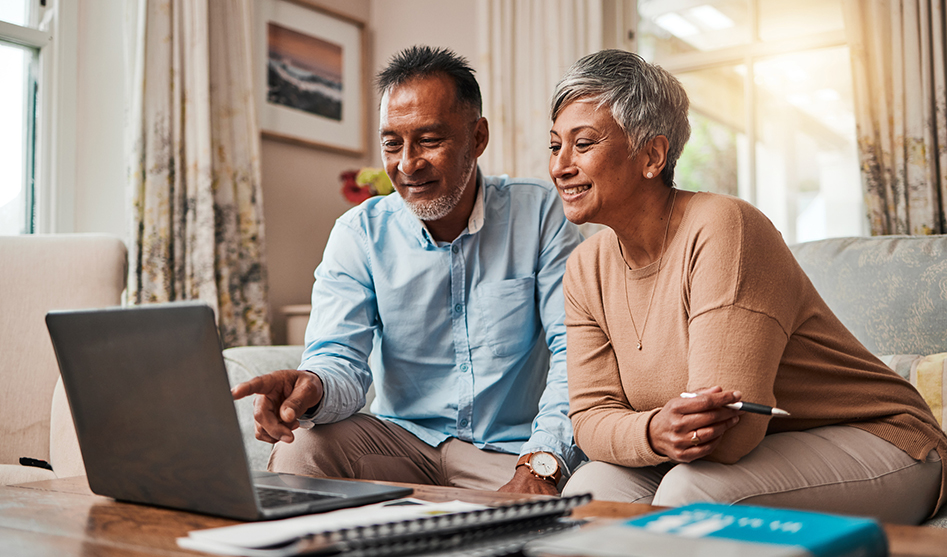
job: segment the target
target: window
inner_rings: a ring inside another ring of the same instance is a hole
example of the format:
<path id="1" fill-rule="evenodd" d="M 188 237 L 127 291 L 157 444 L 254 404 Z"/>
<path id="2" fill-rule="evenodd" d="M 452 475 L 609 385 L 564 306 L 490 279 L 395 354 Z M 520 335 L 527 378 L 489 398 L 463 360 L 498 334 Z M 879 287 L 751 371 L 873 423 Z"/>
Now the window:
<path id="1" fill-rule="evenodd" d="M 38 48 L 31 39 L 31 29 L 27 26 L 30 21 L 30 0 L 21 0 L 17 2 L 9 1 L 0 4 L 0 75 L 5 76 L 0 82 L 0 234 L 16 234 L 34 232 L 33 153 L 34 138 L 36 77 Z"/>
<path id="2" fill-rule="evenodd" d="M 51 186 L 56 166 L 52 156 L 61 159 L 73 151 L 54 146 L 57 95 L 56 84 L 58 80 L 56 59 L 64 41 L 54 46 L 53 36 L 63 35 L 62 29 L 52 31 L 64 4 L 72 11 L 72 5 L 60 0 L 1 0 L 0 5 L 0 122 L 0 235 L 56 231 L 49 214 L 54 206 Z"/>
<path id="3" fill-rule="evenodd" d="M 841 0 L 637 0 L 637 28 L 631 48 L 650 61 L 664 67 L 680 79 L 691 100 L 692 135 L 674 173 L 678 187 L 740 196 L 759 207 L 781 232 L 788 243 L 868 233 L 859 175 L 849 51 L 845 38 Z"/>

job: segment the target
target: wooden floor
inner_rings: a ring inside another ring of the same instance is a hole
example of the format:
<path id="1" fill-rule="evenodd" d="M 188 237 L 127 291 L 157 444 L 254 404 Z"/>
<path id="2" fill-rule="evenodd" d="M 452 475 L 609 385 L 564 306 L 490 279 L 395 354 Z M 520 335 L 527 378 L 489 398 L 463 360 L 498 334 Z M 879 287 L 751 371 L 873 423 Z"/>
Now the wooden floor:
<path id="1" fill-rule="evenodd" d="M 92 494 L 83 476 L 11 486 L 0 486 L 0 555 L 29 557 L 40 556 L 81 556 L 86 557 L 137 556 L 194 556 L 195 552 L 179 549 L 175 539 L 187 535 L 189 531 L 235 524 L 232 520 L 119 502 Z M 888 534 L 892 557 L 947 556 L 947 529 L 886 525 L 885 529 Z M 432 501 L 462 500 L 474 503 L 497 504 L 525 499 L 531 496 L 429 486 L 412 486 L 415 490 L 414 497 Z M 614 519 L 635 516 L 656 510 L 647 505 L 594 501 L 575 510 L 573 516 L 584 518 Z"/>

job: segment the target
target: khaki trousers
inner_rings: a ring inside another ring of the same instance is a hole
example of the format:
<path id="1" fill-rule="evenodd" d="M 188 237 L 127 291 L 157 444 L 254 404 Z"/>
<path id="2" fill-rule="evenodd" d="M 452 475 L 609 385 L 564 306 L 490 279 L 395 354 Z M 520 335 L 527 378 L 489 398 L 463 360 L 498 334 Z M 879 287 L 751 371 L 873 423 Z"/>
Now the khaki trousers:
<path id="1" fill-rule="evenodd" d="M 278 442 L 274 445 L 268 465 L 270 471 L 312 476 L 378 480 L 490 490 L 496 490 L 512 479 L 518 455 L 482 450 L 470 443 L 451 438 L 436 447 L 432 447 L 401 427 L 366 414 L 356 414 L 342 421 L 331 424 L 315 425 L 311 430 L 296 429 L 293 443 Z"/>
<path id="2" fill-rule="evenodd" d="M 939 454 L 932 450 L 925 461 L 916 461 L 898 448 L 868 432 L 849 426 L 829 426 L 809 430 L 768 435 L 756 448 L 735 464 L 723 464 L 700 460 L 686 464 L 669 463 L 651 467 L 631 468 L 600 462 L 591 462 L 577 469 L 563 490 L 563 496 L 589 492 L 597 499 L 674 506 L 695 502 L 718 502 L 780 507 L 874 517 L 889 523 L 917 524 L 931 514 L 940 492 L 941 466 Z"/>

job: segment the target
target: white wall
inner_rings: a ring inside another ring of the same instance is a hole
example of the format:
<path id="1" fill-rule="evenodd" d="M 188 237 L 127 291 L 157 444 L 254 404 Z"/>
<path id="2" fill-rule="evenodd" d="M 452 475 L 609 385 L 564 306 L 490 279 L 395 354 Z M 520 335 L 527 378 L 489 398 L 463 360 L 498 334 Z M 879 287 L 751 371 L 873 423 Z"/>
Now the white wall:
<path id="1" fill-rule="evenodd" d="M 127 227 L 126 176 L 124 158 L 124 88 L 125 84 L 123 31 L 124 11 L 112 0 L 78 0 L 77 67 L 75 135 L 76 163 L 74 207 L 70 214 L 59 214 L 58 232 L 102 232 L 114 234 L 127 239 Z"/>

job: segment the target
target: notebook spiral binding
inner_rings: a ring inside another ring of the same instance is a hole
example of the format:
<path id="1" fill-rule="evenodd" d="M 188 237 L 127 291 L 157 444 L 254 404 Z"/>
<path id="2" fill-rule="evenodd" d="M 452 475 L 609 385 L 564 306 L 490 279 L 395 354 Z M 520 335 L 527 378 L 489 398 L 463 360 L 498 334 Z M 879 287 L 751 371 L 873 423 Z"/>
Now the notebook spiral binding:
<path id="1" fill-rule="evenodd" d="M 575 526 L 575 522 L 559 520 L 573 508 L 591 502 L 591 495 L 583 495 L 527 501 L 461 513 L 438 515 L 383 524 L 353 527 L 310 536 L 306 544 L 312 554 L 336 554 L 348 557 L 392 557 L 435 552 L 446 555 L 453 554 L 453 550 L 461 549 L 464 555 L 509 555 L 518 552 L 527 541 Z"/>

